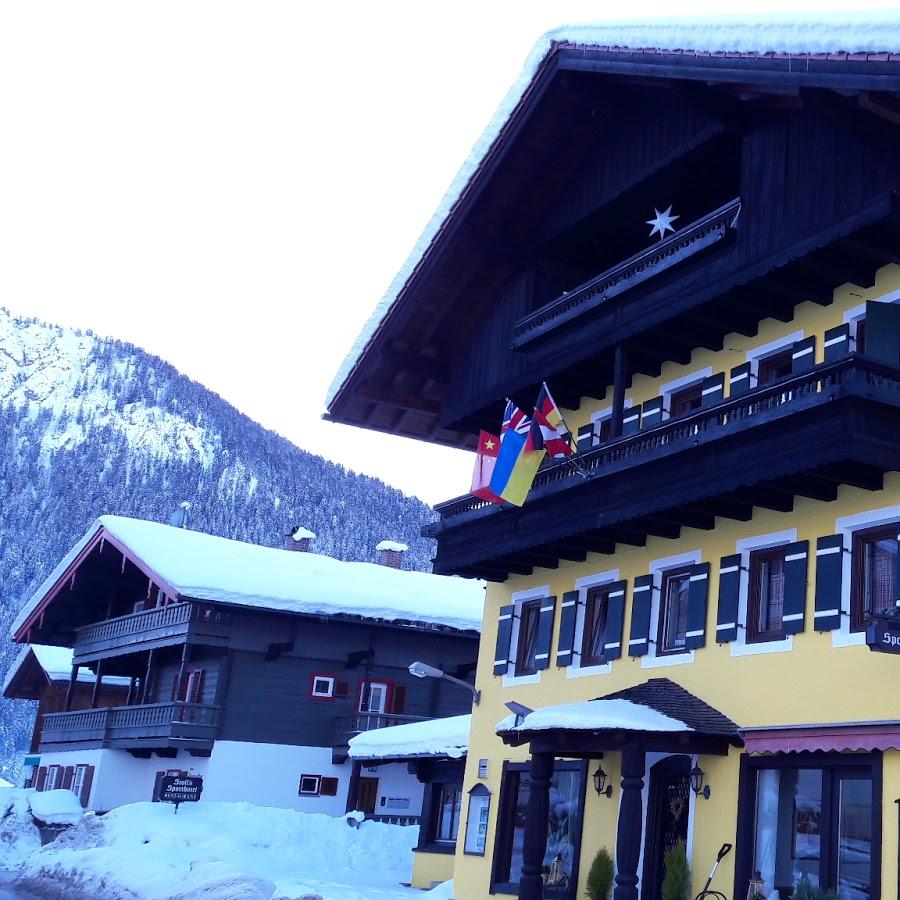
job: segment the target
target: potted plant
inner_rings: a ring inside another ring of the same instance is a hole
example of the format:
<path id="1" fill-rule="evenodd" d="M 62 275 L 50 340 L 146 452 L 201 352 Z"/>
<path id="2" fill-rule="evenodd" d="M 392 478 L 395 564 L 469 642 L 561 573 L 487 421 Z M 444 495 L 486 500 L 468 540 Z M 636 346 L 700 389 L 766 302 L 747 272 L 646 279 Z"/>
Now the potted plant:
<path id="1" fill-rule="evenodd" d="M 609 900 L 614 878 L 614 868 L 612 859 L 609 853 L 604 847 L 596 852 L 587 877 L 586 893 L 589 900 Z"/>
<path id="2" fill-rule="evenodd" d="M 661 900 L 689 900 L 691 889 L 691 875 L 687 860 L 685 847 L 684 843 L 679 841 L 677 845 L 666 853 L 664 858 L 665 874 L 661 888 Z"/>

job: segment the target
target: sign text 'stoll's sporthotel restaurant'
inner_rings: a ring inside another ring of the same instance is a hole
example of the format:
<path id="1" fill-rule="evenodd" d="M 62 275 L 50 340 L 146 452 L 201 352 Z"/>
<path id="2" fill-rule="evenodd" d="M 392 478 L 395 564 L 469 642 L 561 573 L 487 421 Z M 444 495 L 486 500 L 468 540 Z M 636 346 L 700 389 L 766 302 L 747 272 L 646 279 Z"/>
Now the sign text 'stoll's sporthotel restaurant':
<path id="1" fill-rule="evenodd" d="M 336 421 L 473 450 L 481 443 L 479 483 L 516 502 L 496 503 L 487 490 L 439 505 L 435 570 L 490 580 L 477 676 L 483 699 L 474 709 L 455 871 L 455 897 L 583 898 L 588 866 L 602 847 L 616 859 L 615 900 L 658 900 L 666 852 L 683 840 L 698 891 L 722 843 L 733 843 L 713 885 L 742 900 L 752 888 L 768 900 L 819 885 L 853 899 L 897 897 L 900 776 L 900 658 L 894 636 L 900 502 L 900 18 L 566 28 L 543 41 L 335 382 L 328 413 Z M 528 458 L 527 421 L 545 381 L 578 450 L 572 458 L 551 458 L 556 411 L 545 390 L 540 408 L 545 449 Z M 544 461 L 520 506 L 514 486 Z M 512 462 L 502 457 L 517 441 L 524 449 Z M 495 449 L 509 399 L 499 458 Z"/>

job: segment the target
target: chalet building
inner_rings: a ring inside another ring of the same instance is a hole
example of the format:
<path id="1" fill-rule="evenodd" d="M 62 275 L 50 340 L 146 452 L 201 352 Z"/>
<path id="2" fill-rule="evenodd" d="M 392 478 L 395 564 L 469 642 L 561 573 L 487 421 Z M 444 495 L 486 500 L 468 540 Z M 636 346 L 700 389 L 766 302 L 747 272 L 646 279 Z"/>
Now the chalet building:
<path id="1" fill-rule="evenodd" d="M 92 525 L 25 606 L 12 627 L 15 640 L 27 644 L 3 685 L 5 696 L 39 700 L 31 784 L 39 789 L 76 786 L 86 806 L 100 812 L 128 802 L 156 799 L 161 777 L 173 773 L 203 778 L 202 799 L 249 802 L 336 815 L 355 808 L 387 821 L 418 821 L 424 787 L 401 763 L 368 773 L 348 759 L 348 740 L 362 731 L 468 712 L 472 694 L 447 681 L 415 679 L 407 669 L 414 659 L 472 680 L 485 590 L 479 581 L 406 571 L 388 565 L 343 562 L 311 552 L 266 548 L 146 521 L 104 515 Z M 298 550 L 308 551 L 311 533 L 293 531 Z"/>
<path id="2" fill-rule="evenodd" d="M 521 509 L 466 496 L 438 505 L 436 572 L 486 578 L 489 584 L 476 683 L 483 696 L 473 713 L 460 830 L 474 814 L 469 792 L 481 785 L 478 813 L 490 823 L 482 850 L 456 852 L 455 897 L 464 900 L 507 894 L 525 899 L 583 897 L 588 867 L 602 847 L 616 860 L 615 900 L 659 900 L 666 851 L 684 841 L 697 892 L 724 842 L 733 844 L 712 885 L 740 900 L 755 892 L 768 900 L 793 896 L 807 881 L 847 898 L 897 898 L 900 725 L 897 604 L 900 515 L 900 18 L 893 14 L 862 20 L 649 24 L 562 29 L 540 42 L 517 83 L 334 383 L 327 407 L 331 420 L 474 450 L 481 429 L 498 434 L 507 396 L 529 414 L 545 380 L 559 404 L 578 451 L 572 461 L 545 461 Z"/>

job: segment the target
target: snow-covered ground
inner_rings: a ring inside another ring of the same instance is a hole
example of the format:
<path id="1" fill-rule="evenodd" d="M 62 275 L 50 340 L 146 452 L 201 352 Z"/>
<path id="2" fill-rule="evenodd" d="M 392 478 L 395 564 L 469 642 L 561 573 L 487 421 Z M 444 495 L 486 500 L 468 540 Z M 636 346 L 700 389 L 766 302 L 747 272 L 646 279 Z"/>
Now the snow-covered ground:
<path id="1" fill-rule="evenodd" d="M 240 803 L 211 803 L 183 804 L 176 815 L 173 805 L 140 803 L 123 806 L 101 817 L 90 815 L 42 849 L 35 844 L 36 834 L 22 829 L 20 858 L 4 860 L 8 868 L 17 864 L 20 882 L 27 890 L 56 892 L 61 896 L 154 900 L 288 900 L 409 900 L 413 897 L 444 900 L 452 895 L 449 884 L 427 893 L 402 886 L 409 878 L 418 829 L 365 821 L 353 829 L 344 819 Z"/>

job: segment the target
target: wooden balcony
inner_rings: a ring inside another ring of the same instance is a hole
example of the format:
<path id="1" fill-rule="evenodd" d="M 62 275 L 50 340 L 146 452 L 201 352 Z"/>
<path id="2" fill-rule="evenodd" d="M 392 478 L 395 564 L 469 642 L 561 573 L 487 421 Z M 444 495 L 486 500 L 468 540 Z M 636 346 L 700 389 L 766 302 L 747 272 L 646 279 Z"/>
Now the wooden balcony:
<path id="1" fill-rule="evenodd" d="M 88 748 L 122 748 L 126 749 L 180 747 L 187 749 L 211 749 L 219 725 L 219 707 L 185 702 L 164 703 L 83 710 L 45 714 L 43 718 L 40 748 L 42 752 Z"/>
<path id="2" fill-rule="evenodd" d="M 193 602 L 180 602 L 90 624 L 76 629 L 73 664 L 82 664 L 103 657 L 117 656 L 187 641 L 216 646 L 227 646 L 231 620 L 231 612 L 212 605 Z"/>
<path id="3" fill-rule="evenodd" d="M 424 530 L 439 541 L 434 572 L 473 575 L 502 581 L 511 573 L 529 574 L 534 567 L 556 568 L 560 559 L 583 560 L 588 552 L 613 553 L 618 542 L 642 547 L 648 535 L 677 538 L 682 527 L 713 529 L 716 516 L 748 521 L 755 506 L 788 512 L 797 496 L 834 501 L 841 483 L 876 491 L 882 486 L 883 472 L 900 469 L 900 369 L 854 354 L 835 362 L 821 365 L 804 374 L 789 377 L 693 413 L 599 446 L 568 462 L 550 464 L 539 473 L 526 505 L 520 509 L 493 505 L 470 496 L 439 504 L 440 521 Z"/>

